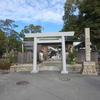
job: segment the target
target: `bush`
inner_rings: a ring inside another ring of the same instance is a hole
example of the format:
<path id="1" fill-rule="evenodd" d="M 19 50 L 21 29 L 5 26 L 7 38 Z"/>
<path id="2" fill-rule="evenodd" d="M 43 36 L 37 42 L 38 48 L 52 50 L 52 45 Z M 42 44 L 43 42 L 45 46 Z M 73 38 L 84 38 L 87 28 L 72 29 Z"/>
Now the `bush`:
<path id="1" fill-rule="evenodd" d="M 11 63 L 9 62 L 4 61 L 6 60 L 0 60 L 0 69 L 3 70 L 9 70 L 11 65 Z"/>
<path id="2" fill-rule="evenodd" d="M 13 63 L 15 62 L 15 58 L 14 55 L 10 54 L 9 54 L 6 56 L 7 60 L 8 58 L 10 62 Z"/>
<path id="3" fill-rule="evenodd" d="M 76 61 L 76 53 L 73 49 L 72 53 L 71 50 L 68 55 L 69 62 L 70 61 Z"/>
<path id="4" fill-rule="evenodd" d="M 6 60 L 0 59 L 0 63 L 7 62 Z"/>

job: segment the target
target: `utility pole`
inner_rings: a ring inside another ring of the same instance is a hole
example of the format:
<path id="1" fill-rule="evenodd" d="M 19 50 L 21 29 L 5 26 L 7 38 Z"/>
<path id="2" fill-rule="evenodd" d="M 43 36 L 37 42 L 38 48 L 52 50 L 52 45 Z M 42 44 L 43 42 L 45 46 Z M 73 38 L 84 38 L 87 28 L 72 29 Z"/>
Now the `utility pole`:
<path id="1" fill-rule="evenodd" d="M 40 3 L 41 14 L 41 18 L 42 30 L 42 34 L 44 30 L 43 17 L 43 5 L 42 7 L 43 0 L 41 0 Z"/>

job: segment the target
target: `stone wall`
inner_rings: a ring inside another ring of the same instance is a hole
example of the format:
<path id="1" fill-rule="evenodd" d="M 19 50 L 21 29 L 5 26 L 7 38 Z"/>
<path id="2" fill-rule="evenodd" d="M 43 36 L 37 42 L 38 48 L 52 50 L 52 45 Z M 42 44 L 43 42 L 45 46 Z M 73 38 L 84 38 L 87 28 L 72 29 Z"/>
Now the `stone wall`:
<path id="1" fill-rule="evenodd" d="M 82 74 L 85 75 L 98 75 L 96 69 L 95 62 L 90 61 L 88 62 L 83 62 L 82 65 Z"/>

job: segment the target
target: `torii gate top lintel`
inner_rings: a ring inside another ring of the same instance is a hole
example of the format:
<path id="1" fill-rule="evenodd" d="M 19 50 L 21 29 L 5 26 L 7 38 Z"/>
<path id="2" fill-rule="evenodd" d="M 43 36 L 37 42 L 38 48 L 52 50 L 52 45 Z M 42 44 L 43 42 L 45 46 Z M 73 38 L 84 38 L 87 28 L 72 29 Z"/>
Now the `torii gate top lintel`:
<path id="1" fill-rule="evenodd" d="M 74 31 L 69 31 L 71 32 L 58 32 L 46 33 L 33 33 L 25 34 L 25 37 L 29 38 L 36 37 L 51 37 L 64 36 L 74 36 Z"/>

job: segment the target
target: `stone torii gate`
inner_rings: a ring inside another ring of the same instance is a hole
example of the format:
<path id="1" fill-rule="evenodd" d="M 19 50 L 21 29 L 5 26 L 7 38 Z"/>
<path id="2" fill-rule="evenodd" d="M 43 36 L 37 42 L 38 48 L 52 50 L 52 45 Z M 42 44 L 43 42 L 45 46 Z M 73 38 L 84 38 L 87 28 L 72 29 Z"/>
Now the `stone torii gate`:
<path id="1" fill-rule="evenodd" d="M 33 56 L 34 60 L 33 58 L 33 70 L 29 73 L 37 73 L 38 72 L 37 67 L 37 44 L 40 43 L 61 43 L 62 45 L 62 69 L 61 74 L 68 74 L 68 71 L 66 69 L 66 60 L 65 45 L 65 36 L 74 36 L 74 31 L 69 31 L 71 32 L 60 32 L 46 33 L 39 33 L 25 34 L 25 37 L 28 38 L 34 38 L 33 44 L 34 42 L 34 46 L 33 50 L 34 48 L 33 52 L 34 51 Z M 47 38 L 49 39 L 44 39 Z M 53 38 L 55 39 L 52 39 Z"/>

